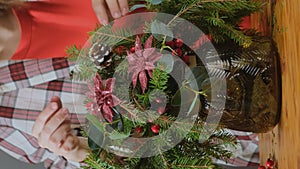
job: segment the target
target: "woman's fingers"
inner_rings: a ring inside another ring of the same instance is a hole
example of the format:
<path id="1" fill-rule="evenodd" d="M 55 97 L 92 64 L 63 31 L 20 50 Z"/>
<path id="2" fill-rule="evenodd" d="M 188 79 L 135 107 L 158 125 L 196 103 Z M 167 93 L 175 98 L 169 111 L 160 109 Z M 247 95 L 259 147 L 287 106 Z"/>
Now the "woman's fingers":
<path id="1" fill-rule="evenodd" d="M 97 17 L 101 24 L 106 25 L 108 24 L 109 17 L 108 13 L 110 13 L 112 17 L 116 19 L 117 18 L 121 17 L 121 16 L 126 14 L 129 12 L 128 1 L 126 0 L 93 0 L 92 2 L 93 8 L 95 12 Z"/>
<path id="2" fill-rule="evenodd" d="M 43 127 L 42 130 L 38 136 L 38 140 L 41 147 L 47 147 L 48 145 L 49 139 L 52 134 L 57 130 L 64 121 L 68 119 L 69 113 L 68 109 L 62 108 L 50 118 Z"/>
<path id="3" fill-rule="evenodd" d="M 55 102 L 50 102 L 47 106 L 40 114 L 36 120 L 32 130 L 32 133 L 34 137 L 38 138 L 39 134 L 42 130 L 44 126 L 50 117 L 57 111 L 58 107 L 57 103 Z"/>
<path id="4" fill-rule="evenodd" d="M 58 107 L 58 109 L 62 108 L 62 104 L 61 99 L 57 96 L 53 96 L 50 101 L 50 102 L 54 102 L 57 103 Z"/>
<path id="5" fill-rule="evenodd" d="M 107 0 L 106 2 L 112 17 L 116 19 L 117 18 L 121 17 L 121 15 L 122 15 L 119 7 L 118 0 Z"/>
<path id="6" fill-rule="evenodd" d="M 47 106 L 39 115 L 36 120 L 34 125 L 32 129 L 32 134 L 37 138 L 40 132 L 42 131 L 43 127 L 50 117 L 54 115 L 56 111 L 62 107 L 62 103 L 59 97 L 55 96 L 53 97 L 52 97 L 50 102 Z"/>
<path id="7" fill-rule="evenodd" d="M 128 1 L 126 0 L 106 0 L 107 5 L 113 18 L 117 19 L 118 18 L 125 15 L 129 12 Z"/>
<path id="8" fill-rule="evenodd" d="M 70 153 L 72 151 L 78 150 L 76 149 L 80 147 L 78 147 L 79 145 L 79 141 L 78 137 L 72 134 L 69 134 L 64 142 L 60 148 L 62 151 L 62 152 L 66 153 Z"/>
<path id="9" fill-rule="evenodd" d="M 129 11 L 128 0 L 118 0 L 119 5 L 121 12 L 123 16 L 127 14 Z"/>
<path id="10" fill-rule="evenodd" d="M 64 121 L 59 127 L 59 128 L 56 129 L 49 138 L 49 143 L 53 145 L 58 149 L 60 149 L 62 145 L 63 145 L 66 140 L 68 135 L 71 134 L 72 134 L 72 128 L 70 126 L 70 121 L 68 120 Z"/>
<path id="11" fill-rule="evenodd" d="M 73 134 L 71 126 L 71 122 L 69 118 L 70 113 L 67 108 L 62 108 L 62 103 L 59 97 L 53 97 L 50 102 L 46 107 L 39 115 L 33 127 L 32 131 L 33 135 L 38 139 L 38 142 L 41 147 L 46 148 L 53 152 L 66 158 L 75 161 L 80 161 L 84 160 L 87 154 L 87 150 L 86 146 L 82 146 L 82 144 L 77 136 Z"/>
<path id="12" fill-rule="evenodd" d="M 105 0 L 93 0 L 92 2 L 93 8 L 97 17 L 101 24 L 106 25 L 108 24 L 108 19 L 107 10 L 106 10 L 107 8 Z"/>

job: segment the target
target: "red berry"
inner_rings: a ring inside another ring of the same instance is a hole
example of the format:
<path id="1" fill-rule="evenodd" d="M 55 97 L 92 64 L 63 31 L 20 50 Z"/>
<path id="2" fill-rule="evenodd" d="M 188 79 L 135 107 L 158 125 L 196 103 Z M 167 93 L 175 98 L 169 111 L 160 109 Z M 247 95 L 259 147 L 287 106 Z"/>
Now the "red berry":
<path id="1" fill-rule="evenodd" d="M 175 46 L 175 42 L 173 41 L 170 41 L 166 42 L 166 45 L 172 48 L 176 47 Z"/>
<path id="2" fill-rule="evenodd" d="M 152 125 L 151 128 L 152 132 L 156 134 L 159 133 L 160 129 L 160 126 L 156 124 Z"/>
<path id="3" fill-rule="evenodd" d="M 142 133 L 143 131 L 143 127 L 142 126 L 138 126 L 137 128 L 136 126 L 135 132 L 138 133 Z"/>
<path id="4" fill-rule="evenodd" d="M 158 97 L 155 99 L 155 102 L 159 104 L 162 103 L 162 99 Z"/>
<path id="5" fill-rule="evenodd" d="M 274 161 L 270 159 L 269 158 L 266 162 L 266 166 L 272 168 L 274 165 Z"/>
<path id="6" fill-rule="evenodd" d="M 175 44 L 177 45 L 175 46 L 179 48 L 183 46 L 183 41 L 180 39 L 176 39 Z"/>
<path id="7" fill-rule="evenodd" d="M 130 48 L 130 52 L 133 53 L 135 53 L 135 47 L 134 46 Z"/>
<path id="8" fill-rule="evenodd" d="M 266 169 L 266 167 L 264 166 L 259 166 L 258 169 Z"/>
<path id="9" fill-rule="evenodd" d="M 157 111 L 160 115 L 164 114 L 165 112 L 165 108 L 163 107 L 159 107 Z"/>

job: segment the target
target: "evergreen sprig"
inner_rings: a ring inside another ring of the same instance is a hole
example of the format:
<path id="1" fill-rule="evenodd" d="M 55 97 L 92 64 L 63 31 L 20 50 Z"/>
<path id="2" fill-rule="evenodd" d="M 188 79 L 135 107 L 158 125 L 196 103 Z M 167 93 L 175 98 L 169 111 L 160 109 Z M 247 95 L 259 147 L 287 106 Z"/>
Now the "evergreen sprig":
<path id="1" fill-rule="evenodd" d="M 167 89 L 167 85 L 169 77 L 168 73 L 164 71 L 159 69 L 160 68 L 155 68 L 153 71 L 153 73 L 152 77 L 149 82 L 150 88 L 156 90 L 154 89 L 164 91 Z M 159 65 L 157 66 L 159 67 Z"/>
<path id="2" fill-rule="evenodd" d="M 75 45 L 71 45 L 73 46 L 67 47 L 66 51 L 65 51 L 67 55 L 69 60 L 73 62 L 76 62 L 80 54 L 81 50 L 81 48 Z"/>
<path id="3" fill-rule="evenodd" d="M 177 20 L 176 18 L 180 17 L 185 19 L 189 21 L 195 25 L 206 34 L 211 35 L 216 42 L 220 43 L 224 42 L 228 39 L 234 40 L 237 43 L 242 46 L 249 46 L 251 43 L 251 38 L 245 35 L 243 30 L 238 26 L 242 21 L 243 17 L 248 16 L 253 13 L 261 11 L 261 10 L 266 3 L 265 2 L 245 0 L 184 0 L 165 0 L 159 5 L 153 6 L 154 10 L 175 15 L 175 17 L 169 22 L 170 26 L 172 22 Z M 172 8 L 168 7 L 172 6 Z"/>
<path id="4" fill-rule="evenodd" d="M 98 70 L 95 65 L 89 58 L 83 57 L 78 57 L 76 61 L 78 63 L 74 68 L 72 71 L 73 71 L 73 77 L 77 78 L 72 80 L 81 81 L 91 81 L 93 77 L 94 76 L 91 76 L 96 74 Z"/>
<path id="5" fill-rule="evenodd" d="M 115 28 L 110 24 L 111 25 L 106 25 L 108 26 L 101 27 L 94 32 L 91 34 L 93 34 L 93 38 L 92 41 L 94 42 L 98 42 L 106 44 L 109 46 L 114 46 L 130 44 L 135 42 L 135 39 L 131 39 L 132 34 L 130 30 L 126 30 L 125 28 Z"/>
<path id="6" fill-rule="evenodd" d="M 85 160 L 86 161 L 84 161 L 86 165 L 82 166 L 83 169 L 116 169 L 116 167 L 111 165 L 110 163 L 106 161 L 99 157 L 103 156 L 103 155 L 100 154 L 106 154 L 104 157 L 108 159 L 112 159 L 107 157 L 113 157 L 107 153 L 103 150 L 95 150 L 90 153 L 89 154 Z"/>
<path id="7" fill-rule="evenodd" d="M 209 158 L 201 157 L 196 158 L 186 157 L 181 157 L 183 158 L 178 158 L 174 160 L 172 164 L 172 168 L 177 169 L 192 169 L 196 168 L 205 169 L 211 169 L 215 168 L 215 166 Z"/>

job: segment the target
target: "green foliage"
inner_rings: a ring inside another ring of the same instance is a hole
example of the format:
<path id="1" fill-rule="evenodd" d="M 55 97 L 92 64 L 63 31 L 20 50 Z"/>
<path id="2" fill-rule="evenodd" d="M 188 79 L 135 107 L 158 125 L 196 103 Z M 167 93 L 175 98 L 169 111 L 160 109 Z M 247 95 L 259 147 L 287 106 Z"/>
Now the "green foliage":
<path id="1" fill-rule="evenodd" d="M 113 28 L 112 25 L 109 25 L 101 27 L 92 33 L 93 37 L 92 41 L 95 42 L 99 42 L 105 44 L 106 44 L 109 46 L 113 46 L 126 45 L 126 44 L 134 42 L 135 40 L 130 38 L 130 36 L 133 34 L 128 30 L 127 30 L 124 28 Z"/>
<path id="2" fill-rule="evenodd" d="M 78 47 L 75 45 L 69 47 L 68 48 L 67 46 L 66 53 L 68 56 L 68 60 L 75 63 L 80 63 L 70 72 L 70 76 L 71 78 L 76 77 L 76 78 L 72 80 L 81 81 L 91 80 L 92 75 L 96 73 L 97 71 L 97 69 L 94 64 L 90 59 L 85 58 L 83 59 L 81 55 L 81 51 L 82 52 L 84 53 L 82 48 Z"/>
<path id="3" fill-rule="evenodd" d="M 224 42 L 228 39 L 232 39 L 238 44 L 242 46 L 246 46 L 251 44 L 251 38 L 245 35 L 243 31 L 239 27 L 243 17 L 248 16 L 255 12 L 259 12 L 266 3 L 258 1 L 242 0 L 179 0 L 165 0 L 159 5 L 152 7 L 158 11 L 175 15 L 175 18 L 180 17 L 186 19 L 195 25 L 206 34 L 212 35 L 213 39 L 217 42 L 220 43 Z M 172 6 L 172 8 L 169 7 Z"/>
<path id="4" fill-rule="evenodd" d="M 137 98 L 135 102 L 137 104 L 139 104 L 139 106 L 138 106 L 140 110 L 147 110 L 149 107 L 150 101 L 152 101 L 154 100 L 156 95 L 159 95 L 160 92 L 162 92 L 166 91 L 167 87 L 168 80 L 169 78 L 169 74 L 166 72 L 158 68 L 155 68 L 152 73 L 152 76 L 148 82 L 149 86 L 148 90 L 144 93 L 140 93 L 140 90 L 132 90 Z"/>
<path id="5" fill-rule="evenodd" d="M 180 143 L 170 150 L 165 152 L 160 151 L 165 145 L 169 145 L 165 138 L 164 140 L 159 142 L 153 142 L 160 153 L 155 156 L 146 158 L 136 158 L 124 159 L 123 165 L 118 164 L 113 161 L 104 161 L 99 158 L 99 151 L 93 151 L 87 159 L 86 163 L 92 166 L 93 169 L 97 169 L 100 165 L 103 169 L 107 166 L 112 167 L 111 164 L 117 169 L 126 168 L 132 168 L 155 169 L 161 169 L 176 168 L 180 169 L 189 168 L 220 168 L 215 164 L 213 162 L 212 157 L 214 158 L 226 160 L 233 154 L 223 146 L 229 146 L 223 143 L 227 142 L 231 143 L 229 145 L 234 147 L 236 141 L 234 137 L 225 131 L 220 130 L 214 132 L 205 142 L 199 143 L 198 141 L 187 139 L 182 140 Z M 112 154 L 106 153 L 112 159 L 116 158 Z M 103 152 L 105 150 L 99 150 Z"/>
<path id="6" fill-rule="evenodd" d="M 69 56 L 69 60 L 73 62 L 76 62 L 80 53 L 81 50 L 79 46 L 78 48 L 76 45 L 72 45 L 74 46 L 67 47 L 66 51 L 65 51 L 68 56 Z"/>
<path id="7" fill-rule="evenodd" d="M 167 85 L 169 77 L 168 73 L 164 71 L 157 68 L 156 67 L 153 71 L 153 73 L 152 77 L 149 82 L 150 88 L 153 89 L 164 91 L 167 89 Z"/>
<path id="8" fill-rule="evenodd" d="M 86 166 L 82 166 L 83 169 L 115 169 L 117 168 L 113 166 L 107 162 L 100 158 L 100 154 L 103 152 L 105 153 L 104 151 L 100 150 L 101 151 L 97 150 L 95 150 L 91 152 L 87 157 L 84 162 L 85 162 Z M 112 157 L 111 154 L 110 157 Z"/>
<path id="9" fill-rule="evenodd" d="M 88 57 L 88 56 L 83 55 L 86 53 L 87 49 L 83 49 L 78 47 L 74 45 L 75 46 L 68 47 L 66 51 L 66 52 L 68 55 L 68 59 L 73 62 L 78 63 L 72 71 L 71 77 L 75 77 L 76 78 L 72 80 L 79 81 L 83 81 L 92 80 L 93 75 L 95 75 L 97 71 L 97 69 L 95 65 Z"/>
<path id="10" fill-rule="evenodd" d="M 215 166 L 210 159 L 201 157 L 197 158 L 188 157 L 184 157 L 182 158 L 178 158 L 172 162 L 172 168 L 177 169 L 185 169 L 200 168 L 204 168 L 211 169 L 215 168 Z"/>

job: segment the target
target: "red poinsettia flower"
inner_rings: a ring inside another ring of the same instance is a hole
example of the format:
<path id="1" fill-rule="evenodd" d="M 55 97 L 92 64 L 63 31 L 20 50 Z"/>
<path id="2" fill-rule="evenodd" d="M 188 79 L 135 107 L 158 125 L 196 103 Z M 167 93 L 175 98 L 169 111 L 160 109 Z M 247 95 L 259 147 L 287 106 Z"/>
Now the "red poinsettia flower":
<path id="1" fill-rule="evenodd" d="M 143 92 L 143 94 L 147 87 L 147 81 L 148 81 L 146 73 L 146 71 L 151 78 L 152 76 L 152 70 L 155 68 L 154 63 L 159 60 L 162 56 L 162 54 L 158 52 L 157 52 L 155 48 L 151 48 L 153 36 L 150 36 L 146 41 L 144 45 L 144 50 L 142 47 L 141 42 L 139 36 L 136 37 L 135 46 L 135 52 L 133 53 L 127 52 L 127 58 L 129 63 L 128 74 L 132 73 L 132 79 L 133 87 L 136 87 L 137 82 L 138 78 Z"/>
<path id="2" fill-rule="evenodd" d="M 101 76 L 97 73 L 93 80 L 94 86 L 90 85 L 89 83 L 89 87 L 91 91 L 87 95 L 89 99 L 93 100 L 93 104 L 92 105 L 88 107 L 92 112 L 92 114 L 96 115 L 97 117 L 101 118 L 101 113 L 105 119 L 109 122 L 113 122 L 113 112 L 112 107 L 116 106 L 121 103 L 121 100 L 114 95 L 112 94 L 115 82 L 115 78 L 110 78 L 104 81 L 102 81 Z M 105 84 L 102 83 L 104 82 Z"/>

